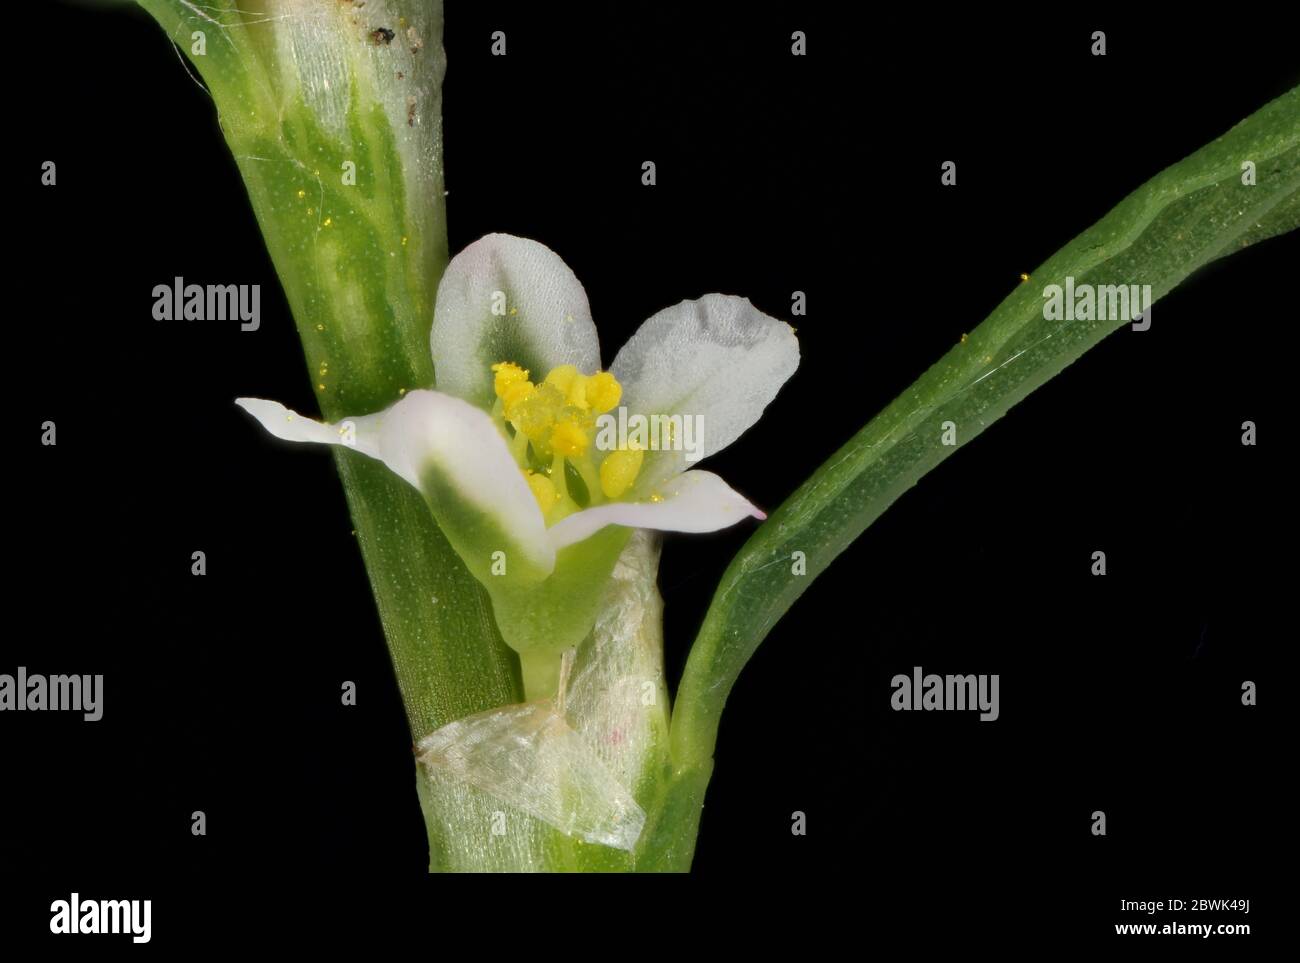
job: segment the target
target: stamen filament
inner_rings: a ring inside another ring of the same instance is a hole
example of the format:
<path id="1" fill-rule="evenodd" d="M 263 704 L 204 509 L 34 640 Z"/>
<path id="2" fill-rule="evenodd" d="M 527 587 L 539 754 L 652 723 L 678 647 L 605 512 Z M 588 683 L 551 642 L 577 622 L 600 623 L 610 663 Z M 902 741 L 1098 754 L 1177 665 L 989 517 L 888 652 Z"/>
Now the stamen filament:
<path id="1" fill-rule="evenodd" d="M 550 475 L 552 481 L 561 499 L 567 501 L 571 501 L 567 486 L 567 481 L 565 473 L 565 460 L 563 456 L 557 453 L 553 457 Z"/>
<path id="2" fill-rule="evenodd" d="M 569 463 L 587 491 L 587 506 L 616 499 L 626 492 L 640 469 L 640 455 L 618 450 L 593 459 L 592 445 L 598 416 L 613 409 L 621 399 L 622 387 L 611 373 L 603 371 L 587 376 L 570 363 L 554 369 L 536 384 L 529 379 L 529 371 L 512 362 L 504 361 L 491 365 L 496 396 L 490 414 L 506 436 L 511 454 L 533 489 L 549 526 L 581 508 L 570 491 L 565 469 Z M 549 461 L 549 470 L 535 470 Z"/>
<path id="3" fill-rule="evenodd" d="M 510 442 L 511 452 L 517 464 L 522 467 L 526 466 L 528 439 L 524 432 L 516 428 Z"/>
<path id="4" fill-rule="evenodd" d="M 583 456 L 583 457 L 570 460 L 587 488 L 591 505 L 599 504 L 604 501 L 597 472 L 591 462 L 590 458 Z"/>

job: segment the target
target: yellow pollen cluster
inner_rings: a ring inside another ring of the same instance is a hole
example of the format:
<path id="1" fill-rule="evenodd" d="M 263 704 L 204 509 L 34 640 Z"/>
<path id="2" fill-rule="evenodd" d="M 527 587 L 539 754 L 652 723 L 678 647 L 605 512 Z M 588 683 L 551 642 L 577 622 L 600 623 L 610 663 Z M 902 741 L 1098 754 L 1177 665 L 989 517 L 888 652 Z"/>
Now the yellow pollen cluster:
<path id="1" fill-rule="evenodd" d="M 640 449 L 624 449 L 610 452 L 601 464 L 599 473 L 602 493 L 609 499 L 617 499 L 627 491 L 638 475 L 644 458 L 644 452 Z"/>
<path id="2" fill-rule="evenodd" d="M 525 476 L 533 495 L 544 515 L 554 507 L 560 496 L 551 480 L 544 474 L 525 469 Z"/>
<path id="3" fill-rule="evenodd" d="M 564 420 L 557 422 L 552 430 L 551 441 L 551 446 L 554 453 L 566 458 L 575 458 L 584 454 L 587 450 L 589 443 L 588 435 L 576 419 L 569 417 Z"/>
<path id="4" fill-rule="evenodd" d="M 574 365 L 563 365 L 552 370 L 539 382 L 530 381 L 530 372 L 511 361 L 491 365 L 496 402 L 492 414 L 505 429 L 511 450 L 548 522 L 553 522 L 585 505 L 620 497 L 634 484 L 645 454 L 638 450 L 609 451 L 602 460 L 594 445 L 597 434 L 596 418 L 616 408 L 622 399 L 622 386 L 609 371 L 584 376 Z M 582 483 L 578 492 L 571 491 L 566 464 Z"/>

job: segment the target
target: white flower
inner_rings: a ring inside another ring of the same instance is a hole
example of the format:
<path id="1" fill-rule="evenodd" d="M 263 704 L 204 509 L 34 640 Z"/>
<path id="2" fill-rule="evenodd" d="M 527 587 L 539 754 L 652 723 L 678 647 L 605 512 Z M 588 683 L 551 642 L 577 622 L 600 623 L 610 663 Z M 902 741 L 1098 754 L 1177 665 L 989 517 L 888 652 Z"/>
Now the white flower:
<path id="1" fill-rule="evenodd" d="M 756 310 L 745 298 L 712 294 L 662 310 L 647 320 L 620 351 L 607 371 L 601 371 L 598 336 L 581 283 L 555 253 L 535 241 L 494 233 L 472 244 L 451 261 L 439 287 L 430 338 L 438 390 L 414 390 L 383 411 L 326 425 L 303 417 L 270 400 L 238 400 L 272 435 L 291 441 L 346 445 L 378 460 L 422 492 L 445 536 L 489 592 L 503 637 L 515 650 L 557 652 L 581 641 L 591 627 L 605 580 L 632 528 L 707 533 L 764 514 L 712 472 L 684 469 L 693 456 L 716 453 L 751 426 L 799 364 L 798 344 L 791 327 Z M 655 430 L 618 432 L 628 424 Z"/>

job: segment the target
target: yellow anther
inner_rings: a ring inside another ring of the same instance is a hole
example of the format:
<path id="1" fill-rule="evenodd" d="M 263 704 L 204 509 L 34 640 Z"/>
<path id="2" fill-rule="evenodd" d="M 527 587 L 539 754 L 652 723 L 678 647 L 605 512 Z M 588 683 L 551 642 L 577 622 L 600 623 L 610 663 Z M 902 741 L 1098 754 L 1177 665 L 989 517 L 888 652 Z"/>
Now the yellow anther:
<path id="1" fill-rule="evenodd" d="M 601 371 L 587 379 L 586 390 L 586 400 L 597 413 L 604 413 L 613 409 L 619 404 L 622 394 L 622 386 L 610 372 Z"/>
<path id="2" fill-rule="evenodd" d="M 585 411 L 590 409 L 602 413 L 612 410 L 621 400 L 622 388 L 616 378 L 608 372 L 600 372 L 591 376 L 585 376 L 573 365 L 562 365 L 552 370 L 545 378 L 545 383 L 553 385 L 564 394 L 567 403 Z"/>
<path id="3" fill-rule="evenodd" d="M 573 364 L 559 366 L 548 373 L 545 379 L 545 383 L 553 386 L 562 393 L 567 403 L 584 410 L 588 409 L 587 388 L 589 379 L 580 372 Z"/>
<path id="4" fill-rule="evenodd" d="M 617 406 L 622 397 L 622 387 L 608 371 L 587 377 L 573 364 L 559 365 L 537 384 L 528 380 L 529 372 L 514 362 L 502 361 L 491 366 L 495 392 L 499 400 L 493 410 L 495 417 L 513 426 L 512 452 L 521 466 L 531 459 L 566 459 L 582 476 L 593 496 L 602 485 L 597 478 L 596 466 L 585 458 L 590 449 L 596 427 L 595 417 Z M 638 454 L 634 459 L 627 455 L 613 461 L 621 468 L 610 467 L 612 483 L 622 493 L 635 479 L 642 457 Z M 565 495 L 562 480 L 551 477 L 550 483 L 562 501 Z"/>
<path id="5" fill-rule="evenodd" d="M 557 423 L 552 431 L 551 440 L 551 448 L 556 454 L 568 458 L 578 457 L 586 452 L 589 444 L 589 436 L 575 420 L 567 419 Z"/>
<path id="6" fill-rule="evenodd" d="M 525 477 L 531 491 L 543 515 L 547 514 L 554 506 L 559 499 L 559 495 L 552 481 L 546 476 L 537 472 L 525 471 Z"/>
<path id="7" fill-rule="evenodd" d="M 570 421 L 587 430 L 593 427 L 594 423 L 590 417 L 589 412 L 578 406 L 571 404 L 565 404 L 557 410 L 556 421 Z"/>
<path id="8" fill-rule="evenodd" d="M 517 401 L 512 410 L 511 419 L 517 428 L 536 444 L 543 442 L 547 434 L 555 423 L 557 414 L 564 398 L 554 386 L 544 384 Z"/>
<path id="9" fill-rule="evenodd" d="M 567 363 L 552 370 L 545 376 L 545 383 L 554 386 L 567 396 L 569 389 L 576 378 L 582 377 L 576 366 Z"/>
<path id="10" fill-rule="evenodd" d="M 510 386 L 527 382 L 529 372 L 512 362 L 501 362 L 492 365 L 491 369 L 494 373 L 494 389 L 497 396 L 505 399 L 505 392 Z"/>
<path id="11" fill-rule="evenodd" d="M 566 393 L 568 404 L 585 411 L 589 408 L 588 395 L 588 389 L 589 379 L 579 373 L 572 381 Z"/>
<path id="12" fill-rule="evenodd" d="M 511 382 L 498 390 L 498 394 L 504 405 L 504 413 L 507 420 L 515 422 L 521 404 L 536 392 L 536 386 L 527 380 Z"/>
<path id="13" fill-rule="evenodd" d="M 616 499 L 622 496 L 634 482 L 641 468 L 645 453 L 639 449 L 623 449 L 610 452 L 601 463 L 599 471 L 601 489 L 606 498 Z"/>

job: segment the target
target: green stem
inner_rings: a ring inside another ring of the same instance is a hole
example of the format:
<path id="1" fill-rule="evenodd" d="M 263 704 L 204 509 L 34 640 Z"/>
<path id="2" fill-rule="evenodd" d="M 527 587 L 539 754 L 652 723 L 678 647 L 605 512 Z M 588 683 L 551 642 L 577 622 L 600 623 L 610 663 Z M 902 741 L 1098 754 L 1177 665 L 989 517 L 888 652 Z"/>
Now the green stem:
<path id="1" fill-rule="evenodd" d="M 294 0 L 262 0 L 245 8 L 231 0 L 189 4 L 176 0 L 139 0 L 203 74 L 297 324 L 313 388 L 323 416 L 331 421 L 384 409 L 410 390 L 435 384 L 428 340 L 435 292 L 448 259 L 441 158 L 442 4 L 409 0 L 372 0 L 360 18 L 345 4 L 302 5 Z M 519 668 L 496 629 L 489 601 L 435 525 L 421 496 L 380 464 L 341 448 L 335 457 L 413 734 L 417 738 L 456 718 L 520 699 Z M 392 26 L 396 38 L 386 45 L 372 35 L 371 24 Z"/>
<path id="2" fill-rule="evenodd" d="M 560 673 L 561 655 L 546 649 L 533 649 L 520 654 L 520 660 L 524 697 L 528 701 L 554 696 L 557 691 Z"/>

